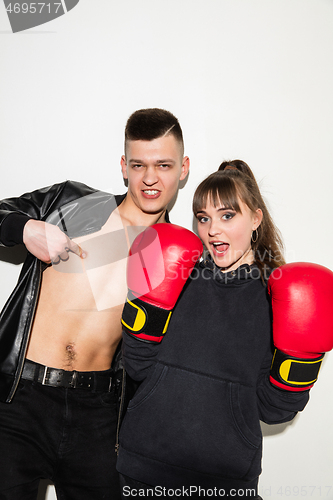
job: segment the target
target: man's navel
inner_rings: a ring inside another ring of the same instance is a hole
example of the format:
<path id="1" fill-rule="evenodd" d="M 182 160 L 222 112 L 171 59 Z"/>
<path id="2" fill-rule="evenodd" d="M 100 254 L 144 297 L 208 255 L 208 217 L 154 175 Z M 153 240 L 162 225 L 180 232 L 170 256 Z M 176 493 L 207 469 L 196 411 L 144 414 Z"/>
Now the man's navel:
<path id="1" fill-rule="evenodd" d="M 75 361 L 76 357 L 75 344 L 73 343 L 69 343 L 66 347 L 66 360 L 70 368 L 72 364 Z"/>

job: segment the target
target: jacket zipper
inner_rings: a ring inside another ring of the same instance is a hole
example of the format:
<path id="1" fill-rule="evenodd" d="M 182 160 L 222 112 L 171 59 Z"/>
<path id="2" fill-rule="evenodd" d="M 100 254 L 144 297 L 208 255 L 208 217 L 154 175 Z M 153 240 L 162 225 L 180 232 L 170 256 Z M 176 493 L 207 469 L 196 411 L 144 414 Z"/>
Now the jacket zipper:
<path id="1" fill-rule="evenodd" d="M 119 448 L 119 437 L 121 418 L 124 404 L 125 386 L 125 369 L 123 368 L 122 380 L 122 384 L 121 397 L 119 410 L 118 414 L 118 418 L 116 434 L 116 438 L 115 451 L 118 456 Z"/>
<path id="2" fill-rule="evenodd" d="M 12 388 L 11 392 L 8 397 L 7 402 L 9 403 L 11 402 L 16 391 L 22 374 L 25 359 L 28 345 L 31 332 L 32 326 L 38 301 L 38 297 L 40 289 L 41 279 L 41 273 L 42 273 L 41 269 L 42 267 L 40 262 L 38 260 L 39 266 L 39 278 L 37 290 L 36 295 L 37 295 L 33 309 L 32 313 L 28 332 L 27 339 L 25 346 L 23 357 L 19 367 L 19 370 L 15 379 L 14 380 L 14 384 Z"/>

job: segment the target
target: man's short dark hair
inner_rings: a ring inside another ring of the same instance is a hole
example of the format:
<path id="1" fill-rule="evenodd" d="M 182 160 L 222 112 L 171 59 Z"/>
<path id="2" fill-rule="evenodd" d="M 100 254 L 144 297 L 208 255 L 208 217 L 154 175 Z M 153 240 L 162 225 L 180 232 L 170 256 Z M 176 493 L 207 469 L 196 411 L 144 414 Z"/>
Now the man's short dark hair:
<path id="1" fill-rule="evenodd" d="M 179 142 L 183 151 L 184 147 L 182 130 L 177 118 L 173 114 L 166 110 L 157 108 L 149 108 L 135 111 L 128 119 L 125 130 L 125 153 L 126 151 L 126 145 L 129 140 L 137 140 L 150 141 L 168 135 L 173 135 Z"/>

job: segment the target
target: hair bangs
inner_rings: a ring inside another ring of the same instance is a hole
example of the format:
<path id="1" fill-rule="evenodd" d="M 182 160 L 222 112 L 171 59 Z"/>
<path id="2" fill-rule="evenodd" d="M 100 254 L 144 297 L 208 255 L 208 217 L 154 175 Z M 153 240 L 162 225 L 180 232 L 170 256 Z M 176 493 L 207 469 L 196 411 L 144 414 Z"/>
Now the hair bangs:
<path id="1" fill-rule="evenodd" d="M 194 195 L 193 202 L 193 211 L 195 216 L 206 207 L 208 203 L 212 204 L 215 208 L 219 206 L 241 212 L 239 202 L 240 196 L 238 192 L 237 186 L 233 178 L 227 176 L 221 171 L 212 174 L 203 181 L 198 187 Z"/>

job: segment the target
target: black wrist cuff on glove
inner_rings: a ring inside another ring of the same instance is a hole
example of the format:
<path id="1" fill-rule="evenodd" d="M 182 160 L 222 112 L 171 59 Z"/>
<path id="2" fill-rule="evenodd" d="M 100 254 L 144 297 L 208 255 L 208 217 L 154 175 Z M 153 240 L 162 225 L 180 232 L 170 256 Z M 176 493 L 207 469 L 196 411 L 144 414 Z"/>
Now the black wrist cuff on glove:
<path id="1" fill-rule="evenodd" d="M 172 312 L 171 310 L 167 310 L 154 306 L 135 297 L 131 294 L 129 294 L 123 310 L 121 322 L 126 332 L 134 336 L 140 340 L 148 342 L 157 343 L 161 342 L 167 329 Z"/>
<path id="2" fill-rule="evenodd" d="M 324 355 L 324 353 L 315 358 L 300 358 L 294 357 L 276 349 L 274 355 L 271 367 L 271 371 L 270 374 L 272 378 L 281 384 L 293 388 L 304 389 L 308 389 L 316 382 Z"/>

